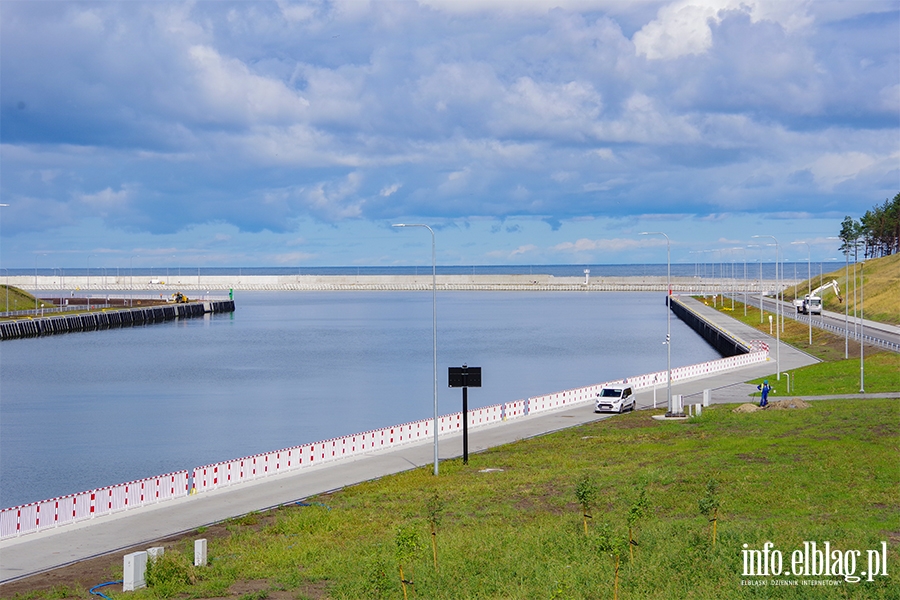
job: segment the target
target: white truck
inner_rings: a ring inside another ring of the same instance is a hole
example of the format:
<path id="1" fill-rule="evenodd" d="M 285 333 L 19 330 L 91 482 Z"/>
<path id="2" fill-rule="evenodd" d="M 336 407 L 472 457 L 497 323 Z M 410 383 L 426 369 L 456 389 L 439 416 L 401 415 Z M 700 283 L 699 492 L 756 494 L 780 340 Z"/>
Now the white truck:
<path id="1" fill-rule="evenodd" d="M 796 298 L 793 302 L 798 314 L 816 314 L 821 315 L 822 309 L 822 298 L 817 294 L 831 287 L 841 303 L 842 301 L 838 284 L 836 280 L 831 281 L 822 285 L 812 291 L 802 299 Z"/>

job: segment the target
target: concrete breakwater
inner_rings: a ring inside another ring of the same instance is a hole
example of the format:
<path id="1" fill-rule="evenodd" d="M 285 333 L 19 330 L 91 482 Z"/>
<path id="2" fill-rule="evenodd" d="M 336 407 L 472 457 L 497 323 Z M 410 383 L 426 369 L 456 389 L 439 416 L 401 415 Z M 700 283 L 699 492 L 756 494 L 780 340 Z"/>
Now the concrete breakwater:
<path id="1" fill-rule="evenodd" d="M 180 318 L 200 317 L 209 313 L 233 312 L 235 308 L 233 299 L 222 301 L 205 301 L 136 308 L 112 310 L 66 315 L 21 319 L 0 323 L 0 340 L 14 339 L 80 331 L 87 331 L 147 324 L 174 320 Z"/>
<path id="2" fill-rule="evenodd" d="M 688 325 L 724 356 L 733 356 L 750 353 L 758 350 L 752 341 L 742 339 L 691 309 L 677 298 L 671 297 L 670 308 L 677 317 Z"/>
<path id="3" fill-rule="evenodd" d="M 168 278 L 154 279 L 123 276 L 96 277 L 72 276 L 63 279 L 50 276 L 12 276 L 8 284 L 28 290 L 130 291 L 149 291 L 167 295 L 179 291 L 202 292 L 236 290 L 261 291 L 430 291 L 432 284 L 430 269 L 416 275 L 202 275 L 173 275 Z M 665 276 L 583 277 L 557 277 L 545 274 L 523 275 L 487 274 L 454 275 L 440 274 L 436 277 L 437 291 L 614 291 L 665 292 L 670 286 L 672 293 L 695 294 L 746 293 L 750 294 L 769 293 L 797 284 L 795 280 L 687 277 L 672 277 L 668 283 Z"/>

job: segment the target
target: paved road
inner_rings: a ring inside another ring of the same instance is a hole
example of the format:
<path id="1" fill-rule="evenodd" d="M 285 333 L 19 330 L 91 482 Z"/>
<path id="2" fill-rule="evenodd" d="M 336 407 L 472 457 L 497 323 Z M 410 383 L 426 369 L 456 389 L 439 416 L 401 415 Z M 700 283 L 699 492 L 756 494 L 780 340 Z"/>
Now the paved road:
<path id="1" fill-rule="evenodd" d="M 849 330 L 849 339 L 857 339 L 860 325 L 868 342 L 896 352 L 900 352 L 900 327 L 830 311 L 823 310 L 822 315 L 804 315 L 797 313 L 795 308 L 791 302 L 781 302 L 784 317 L 808 324 L 811 318 L 813 328 L 825 329 L 839 335 L 844 335 L 845 327 Z M 776 300 L 766 297 L 764 301 L 764 309 L 774 313 L 777 304 Z M 758 297 L 748 299 L 749 305 L 758 306 Z M 742 301 L 742 295 L 738 294 L 734 299 Z"/>
<path id="2" fill-rule="evenodd" d="M 254 511 L 277 506 L 368 480 L 431 464 L 433 460 L 433 445 L 429 441 L 280 475 L 124 512 L 92 521 L 83 522 L 0 542 L 0 582 L 16 579 L 94 556 L 136 547 L 140 549 L 148 547 L 152 541 Z M 610 417 L 594 413 L 591 405 L 582 406 L 473 429 L 469 433 L 470 453 L 519 440 Z M 712 389 L 712 403 L 746 402 L 754 387 L 741 383 L 749 379 L 773 375 L 775 371 L 774 360 L 765 363 L 674 385 L 671 393 L 685 395 L 685 404 L 701 402 L 704 389 Z M 695 310 L 745 339 L 765 339 L 773 354 L 776 341 L 692 299 L 686 299 Z M 783 344 L 780 353 L 782 371 L 815 363 L 817 359 Z M 461 435 L 443 437 L 440 442 L 440 460 L 459 457 L 461 453 Z M 653 391 L 637 393 L 638 408 L 647 408 L 653 405 Z M 666 388 L 661 386 L 657 391 L 659 406 L 665 406 Z M 672 350 L 677 356 L 678 338 L 672 340 Z"/>

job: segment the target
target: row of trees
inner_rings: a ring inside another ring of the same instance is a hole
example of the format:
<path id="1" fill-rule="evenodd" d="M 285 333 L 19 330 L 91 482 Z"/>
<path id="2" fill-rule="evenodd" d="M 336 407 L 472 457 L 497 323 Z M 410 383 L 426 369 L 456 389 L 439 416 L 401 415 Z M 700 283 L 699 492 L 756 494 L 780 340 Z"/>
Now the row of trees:
<path id="1" fill-rule="evenodd" d="M 840 235 L 842 242 L 840 249 L 843 253 L 852 254 L 858 259 L 860 250 L 863 252 L 863 259 L 881 257 L 900 252 L 900 192 L 891 200 L 885 200 L 883 204 L 868 211 L 858 221 L 849 216 L 843 220 Z"/>

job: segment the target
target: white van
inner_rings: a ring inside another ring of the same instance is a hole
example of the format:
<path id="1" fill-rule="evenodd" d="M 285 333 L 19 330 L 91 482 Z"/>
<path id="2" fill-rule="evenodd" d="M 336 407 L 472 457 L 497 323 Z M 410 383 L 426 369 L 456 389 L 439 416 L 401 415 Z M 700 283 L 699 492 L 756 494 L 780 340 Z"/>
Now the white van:
<path id="1" fill-rule="evenodd" d="M 616 412 L 621 413 L 627 410 L 635 410 L 635 397 L 631 386 L 609 386 L 601 389 L 596 398 L 596 405 L 595 412 Z"/>

